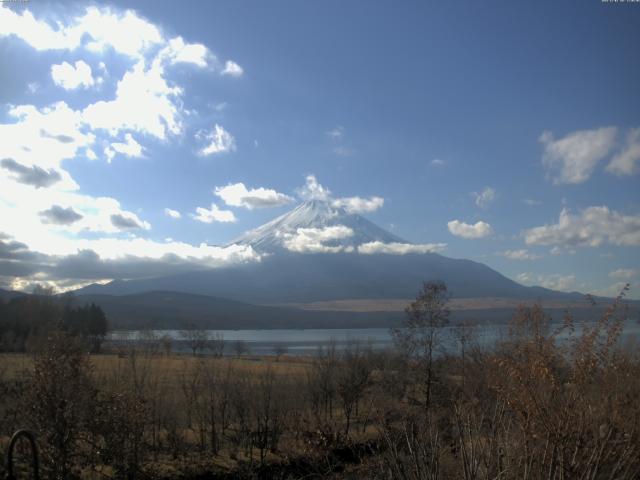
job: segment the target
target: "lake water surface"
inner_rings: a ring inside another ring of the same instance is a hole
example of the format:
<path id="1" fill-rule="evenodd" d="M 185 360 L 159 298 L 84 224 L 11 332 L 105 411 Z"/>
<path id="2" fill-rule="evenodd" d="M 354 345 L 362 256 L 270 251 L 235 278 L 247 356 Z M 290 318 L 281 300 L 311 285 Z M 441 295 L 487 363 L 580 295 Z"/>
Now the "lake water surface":
<path id="1" fill-rule="evenodd" d="M 250 353 L 256 355 L 273 354 L 277 348 L 285 349 L 290 355 L 312 355 L 321 347 L 326 347 L 332 344 L 340 351 L 356 341 L 378 351 L 393 346 L 393 339 L 389 329 L 379 328 L 367 329 L 284 329 L 262 330 L 207 330 L 210 337 L 221 335 L 225 342 L 225 354 L 230 355 L 234 354 L 234 343 L 242 340 Z M 166 335 L 172 339 L 172 350 L 178 352 L 187 352 L 188 348 L 181 330 L 155 330 L 153 331 L 113 331 L 108 338 L 108 342 L 113 344 L 143 342 L 150 338 L 160 338 Z M 489 346 L 507 337 L 508 327 L 503 324 L 498 325 L 483 325 L 474 327 L 472 335 L 473 342 L 481 346 Z M 636 320 L 628 320 L 620 339 L 621 345 L 631 345 L 640 340 L 640 323 Z M 442 331 L 442 342 L 445 349 L 457 348 L 455 327 L 444 327 Z"/>

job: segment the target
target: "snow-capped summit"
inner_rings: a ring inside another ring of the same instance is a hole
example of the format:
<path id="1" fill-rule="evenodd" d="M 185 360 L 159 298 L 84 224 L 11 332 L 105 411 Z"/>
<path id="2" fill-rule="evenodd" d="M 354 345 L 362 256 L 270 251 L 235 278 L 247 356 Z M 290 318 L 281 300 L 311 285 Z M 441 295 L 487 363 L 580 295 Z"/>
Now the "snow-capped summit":
<path id="1" fill-rule="evenodd" d="M 371 242 L 396 243 L 408 243 L 357 214 L 349 213 L 343 208 L 332 205 L 330 201 L 316 200 L 310 200 L 302 203 L 287 213 L 261 226 L 246 233 L 230 243 L 235 244 L 249 245 L 259 252 L 272 252 L 286 250 L 294 250 L 291 246 L 296 237 L 300 235 L 317 238 L 328 248 L 341 248 L 346 249 Z"/>

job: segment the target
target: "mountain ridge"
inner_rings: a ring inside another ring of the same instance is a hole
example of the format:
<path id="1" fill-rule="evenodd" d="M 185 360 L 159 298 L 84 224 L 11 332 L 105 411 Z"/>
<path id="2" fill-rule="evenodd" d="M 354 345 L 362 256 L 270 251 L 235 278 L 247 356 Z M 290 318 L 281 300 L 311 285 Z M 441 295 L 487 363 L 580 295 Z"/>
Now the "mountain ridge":
<path id="1" fill-rule="evenodd" d="M 328 201 L 310 200 L 298 205 L 288 212 L 240 236 L 231 243 L 251 246 L 262 256 L 260 261 L 146 279 L 130 280 L 117 280 L 104 285 L 91 285 L 77 290 L 76 295 L 91 294 L 127 295 L 153 291 L 171 291 L 217 297 L 252 304 L 268 305 L 354 299 L 413 298 L 424 281 L 436 280 L 445 282 L 454 298 L 493 297 L 497 298 L 578 300 L 583 294 L 559 292 L 536 286 L 523 286 L 481 263 L 466 259 L 455 259 L 433 252 L 399 254 L 391 250 L 384 250 L 380 253 L 361 253 L 358 246 L 378 242 L 385 245 L 414 245 L 387 231 L 360 215 L 332 205 Z M 325 235 L 326 231 L 335 232 L 337 228 L 341 234 L 337 236 Z M 300 241 L 311 242 L 312 249 L 304 251 L 305 243 Z M 297 242 L 291 249 L 292 240 Z"/>

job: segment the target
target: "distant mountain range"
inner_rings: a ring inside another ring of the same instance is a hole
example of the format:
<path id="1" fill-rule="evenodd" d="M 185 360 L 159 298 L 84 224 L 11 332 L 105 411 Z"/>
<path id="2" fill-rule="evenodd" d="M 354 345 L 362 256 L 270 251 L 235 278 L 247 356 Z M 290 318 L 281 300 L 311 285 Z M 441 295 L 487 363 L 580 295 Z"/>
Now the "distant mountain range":
<path id="1" fill-rule="evenodd" d="M 398 300 L 390 302 L 368 301 L 350 302 L 335 302 L 330 305 L 314 304 L 306 307 L 301 305 L 279 306 L 254 305 L 220 298 L 176 292 L 155 291 L 125 295 L 105 295 L 101 294 L 71 295 L 71 301 L 78 306 L 94 302 L 105 311 L 111 329 L 135 330 L 148 328 L 159 329 L 179 329 L 192 328 L 215 329 L 341 328 L 387 328 L 398 325 L 404 316 L 403 309 L 410 300 Z M 474 320 L 480 323 L 499 323 L 507 321 L 512 315 L 517 301 L 500 301 L 496 299 L 466 299 L 452 301 L 453 321 Z M 561 319 L 566 306 L 570 306 L 581 320 L 595 319 L 603 311 L 604 305 L 598 308 L 588 307 L 585 301 L 566 303 L 562 300 L 545 301 L 545 310 L 556 319 Z M 25 298 L 26 294 L 19 292 L 11 292 L 0 289 L 0 299 L 7 301 L 15 297 Z M 632 310 L 637 315 L 639 302 L 635 302 Z"/>
<path id="2" fill-rule="evenodd" d="M 581 308 L 586 306 L 583 294 L 559 292 L 540 287 L 523 286 L 485 265 L 474 261 L 450 258 L 436 253 L 403 253 L 419 251 L 424 247 L 411 244 L 358 215 L 324 201 L 313 200 L 303 203 L 287 213 L 245 234 L 232 243 L 250 246 L 263 257 L 260 261 L 149 279 L 117 280 L 103 285 L 93 284 L 73 292 L 79 302 L 94 301 L 105 309 L 115 327 L 138 328 L 146 325 L 168 328 L 178 328 L 187 323 L 219 328 L 246 328 L 388 326 L 402 318 L 402 306 L 415 296 L 424 281 L 439 280 L 446 283 L 455 300 L 468 299 L 473 308 L 459 308 L 456 317 L 503 321 L 509 318 L 517 301 L 541 301 L 549 303 L 559 313 L 564 307 Z M 374 306 L 360 310 L 341 306 L 386 300 L 399 307 L 383 311 Z M 362 248 L 372 245 L 377 248 L 378 254 Z M 323 309 L 329 303 L 333 307 Z"/>
<path id="3" fill-rule="evenodd" d="M 256 304 L 300 303 L 339 299 L 413 298 L 424 280 L 440 280 L 446 283 L 454 297 L 497 297 L 531 299 L 565 298 L 571 301 L 582 297 L 579 293 L 569 294 L 538 287 L 524 287 L 483 264 L 468 260 L 454 259 L 435 253 L 359 253 L 358 248 L 363 245 L 409 246 L 413 245 L 390 233 L 361 216 L 323 201 L 313 200 L 301 204 L 291 211 L 238 238 L 233 243 L 249 245 L 264 256 L 261 261 L 158 278 L 125 281 L 119 280 L 103 285 L 91 285 L 78 290 L 76 294 L 98 294 L 121 295 L 157 291 L 173 291 L 213 296 Z M 338 237 L 319 240 L 310 246 L 295 241 L 313 236 L 322 238 L 322 232 L 330 232 L 338 229 Z"/>

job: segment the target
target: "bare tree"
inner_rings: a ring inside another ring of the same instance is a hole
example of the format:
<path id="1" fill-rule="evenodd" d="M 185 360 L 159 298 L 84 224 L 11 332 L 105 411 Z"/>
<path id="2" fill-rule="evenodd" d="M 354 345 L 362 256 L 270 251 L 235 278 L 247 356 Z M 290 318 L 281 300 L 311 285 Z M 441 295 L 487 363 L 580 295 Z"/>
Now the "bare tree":
<path id="1" fill-rule="evenodd" d="M 173 339 L 170 335 L 164 334 L 160 339 L 160 343 L 164 352 L 167 357 L 171 354 L 172 350 Z"/>
<path id="2" fill-rule="evenodd" d="M 286 345 L 279 343 L 273 346 L 273 352 L 276 357 L 276 361 L 279 361 L 280 357 L 286 354 L 287 354 L 288 350 L 286 346 Z"/>
<path id="3" fill-rule="evenodd" d="M 243 355 L 248 353 L 249 351 L 246 341 L 239 339 L 234 342 L 233 347 L 235 353 L 237 357 L 239 357 Z"/>
<path id="4" fill-rule="evenodd" d="M 346 423 L 345 428 L 345 435 L 349 435 L 350 426 L 354 410 L 357 412 L 358 404 L 362 397 L 369 382 L 372 367 L 368 357 L 367 352 L 362 349 L 357 342 L 348 346 L 343 353 L 342 358 L 342 365 L 338 372 L 337 388 L 337 392 L 340 398 Z"/>
<path id="5" fill-rule="evenodd" d="M 470 344 L 474 339 L 476 332 L 475 328 L 476 326 L 474 322 L 465 320 L 455 325 L 453 329 L 453 334 L 460 346 L 462 378 L 462 388 L 465 389 L 466 375 L 466 357 Z"/>
<path id="6" fill-rule="evenodd" d="M 40 435 L 44 462 L 52 477 L 64 479 L 71 477 L 81 451 L 80 444 L 82 437 L 93 417 L 93 409 L 95 405 L 96 390 L 92 381 L 89 359 L 83 344 L 76 338 L 71 337 L 62 332 L 53 332 L 48 338 L 43 350 L 35 354 L 33 374 L 26 396 L 30 419 L 33 423 L 34 430 Z"/>
<path id="7" fill-rule="evenodd" d="M 450 312 L 448 305 L 450 297 L 446 285 L 442 282 L 425 282 L 421 290 L 414 301 L 405 310 L 406 318 L 400 327 L 392 330 L 395 342 L 403 350 L 418 360 L 424 376 L 424 404 L 426 412 L 430 409 L 434 376 L 433 362 L 435 350 L 440 344 L 441 329 L 449 323 Z"/>
<path id="8" fill-rule="evenodd" d="M 211 353 L 215 357 L 222 357 L 224 353 L 225 343 L 224 337 L 222 333 L 216 332 L 213 336 L 208 339 L 207 344 L 207 348 Z"/>
<path id="9" fill-rule="evenodd" d="M 208 346 L 209 338 L 209 333 L 205 330 L 196 328 L 193 324 L 188 324 L 186 328 L 179 333 L 189 348 L 192 352 L 193 356 L 196 356 L 204 350 Z"/>

